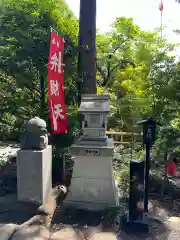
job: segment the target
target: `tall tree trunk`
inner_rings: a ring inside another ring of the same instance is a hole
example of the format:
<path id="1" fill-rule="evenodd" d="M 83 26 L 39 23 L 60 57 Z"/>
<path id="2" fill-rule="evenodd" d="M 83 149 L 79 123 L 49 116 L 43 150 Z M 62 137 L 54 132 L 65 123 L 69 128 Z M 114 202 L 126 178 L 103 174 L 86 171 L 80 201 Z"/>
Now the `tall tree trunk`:
<path id="1" fill-rule="evenodd" d="M 79 37 L 79 51 L 78 72 L 78 77 L 79 75 L 78 84 L 78 89 L 80 94 L 95 94 L 97 93 L 96 84 L 96 0 L 80 0 L 80 16 Z"/>

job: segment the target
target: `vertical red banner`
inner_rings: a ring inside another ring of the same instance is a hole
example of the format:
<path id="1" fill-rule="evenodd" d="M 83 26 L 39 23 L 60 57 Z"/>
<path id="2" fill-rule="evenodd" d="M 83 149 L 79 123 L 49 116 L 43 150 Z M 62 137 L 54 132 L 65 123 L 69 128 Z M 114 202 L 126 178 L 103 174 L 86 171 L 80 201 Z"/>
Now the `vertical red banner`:
<path id="1" fill-rule="evenodd" d="M 64 40 L 53 31 L 51 32 L 50 45 L 50 49 L 48 65 L 48 97 L 49 111 L 52 128 L 52 134 L 66 133 L 68 130 L 68 124 L 66 112 L 66 107 L 64 101 L 64 66 L 63 62 L 64 44 Z"/>

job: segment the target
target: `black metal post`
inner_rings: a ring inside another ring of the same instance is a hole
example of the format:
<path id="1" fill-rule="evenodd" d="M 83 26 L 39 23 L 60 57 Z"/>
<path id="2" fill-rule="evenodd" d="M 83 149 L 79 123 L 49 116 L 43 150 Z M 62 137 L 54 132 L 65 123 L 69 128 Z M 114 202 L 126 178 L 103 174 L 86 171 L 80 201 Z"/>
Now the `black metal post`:
<path id="1" fill-rule="evenodd" d="M 148 191 L 149 187 L 148 189 L 149 183 L 149 178 L 150 162 L 150 144 L 148 141 L 146 144 L 146 155 L 145 170 L 145 181 L 144 196 L 144 213 L 147 214 L 148 212 Z"/>
<path id="2" fill-rule="evenodd" d="M 144 214 L 147 215 L 148 213 L 148 193 L 149 179 L 150 161 L 150 150 L 154 141 L 155 141 L 156 123 L 157 122 L 153 120 L 152 117 L 145 119 L 138 123 L 143 125 L 143 144 L 145 144 L 146 148 L 146 154 L 145 171 L 145 177 L 144 181 L 145 185 L 144 192 Z"/>
<path id="3" fill-rule="evenodd" d="M 142 202 L 143 202 L 144 192 L 144 161 L 135 160 L 131 160 L 130 163 L 130 182 L 129 201 L 129 220 L 130 222 L 139 221 L 143 219 L 143 209 L 139 208 L 138 204 Z"/>
<path id="4" fill-rule="evenodd" d="M 131 160 L 130 165 L 130 183 L 129 204 L 129 216 L 125 215 L 122 219 L 121 225 L 124 230 L 130 232 L 128 231 L 139 232 L 148 232 L 148 224 L 144 221 L 143 216 L 144 210 L 142 204 L 143 204 L 144 192 L 144 169 L 145 161 L 133 160 Z"/>
<path id="5" fill-rule="evenodd" d="M 135 170 L 135 165 L 136 165 L 140 164 L 139 160 L 133 167 L 132 162 L 131 160 L 130 171 L 130 181 L 131 179 L 130 186 L 130 191 L 129 212 L 129 221 L 125 221 L 125 225 L 124 223 L 125 228 L 127 228 L 137 232 L 137 231 L 142 232 L 148 232 L 148 222 L 143 220 L 145 220 L 144 216 L 148 214 L 148 189 L 149 181 L 150 159 L 150 150 L 152 145 L 155 140 L 155 137 L 156 123 L 152 118 L 148 118 L 140 121 L 137 123 L 143 125 L 143 143 L 146 147 L 146 156 L 145 167 L 142 163 L 142 167 L 141 167 L 138 172 L 142 174 L 140 174 L 139 178 L 136 171 Z M 144 207 L 140 204 L 144 201 Z M 141 180 L 140 182 L 138 181 Z"/>

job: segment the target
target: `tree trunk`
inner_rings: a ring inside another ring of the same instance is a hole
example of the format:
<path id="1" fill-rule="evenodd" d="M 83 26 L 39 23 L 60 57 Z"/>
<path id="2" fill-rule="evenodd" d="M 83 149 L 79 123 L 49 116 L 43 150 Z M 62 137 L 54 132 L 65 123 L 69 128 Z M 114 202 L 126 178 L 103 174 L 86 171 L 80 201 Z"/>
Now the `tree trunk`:
<path id="1" fill-rule="evenodd" d="M 96 0 L 80 0 L 80 15 L 79 36 L 79 49 L 78 70 L 78 90 L 80 94 L 95 94 L 97 93 L 96 84 Z"/>

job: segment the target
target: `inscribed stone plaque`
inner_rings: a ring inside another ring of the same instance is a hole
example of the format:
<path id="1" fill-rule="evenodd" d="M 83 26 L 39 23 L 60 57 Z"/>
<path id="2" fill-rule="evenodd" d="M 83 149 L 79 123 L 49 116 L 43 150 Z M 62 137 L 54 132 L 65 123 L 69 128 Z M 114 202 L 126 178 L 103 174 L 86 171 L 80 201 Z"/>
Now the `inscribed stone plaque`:
<path id="1" fill-rule="evenodd" d="M 84 151 L 84 155 L 95 156 L 99 156 L 100 154 L 100 153 L 99 149 L 87 149 Z"/>
<path id="2" fill-rule="evenodd" d="M 100 114 L 93 114 L 91 115 L 90 116 L 90 125 L 95 127 L 99 127 L 100 125 Z"/>

